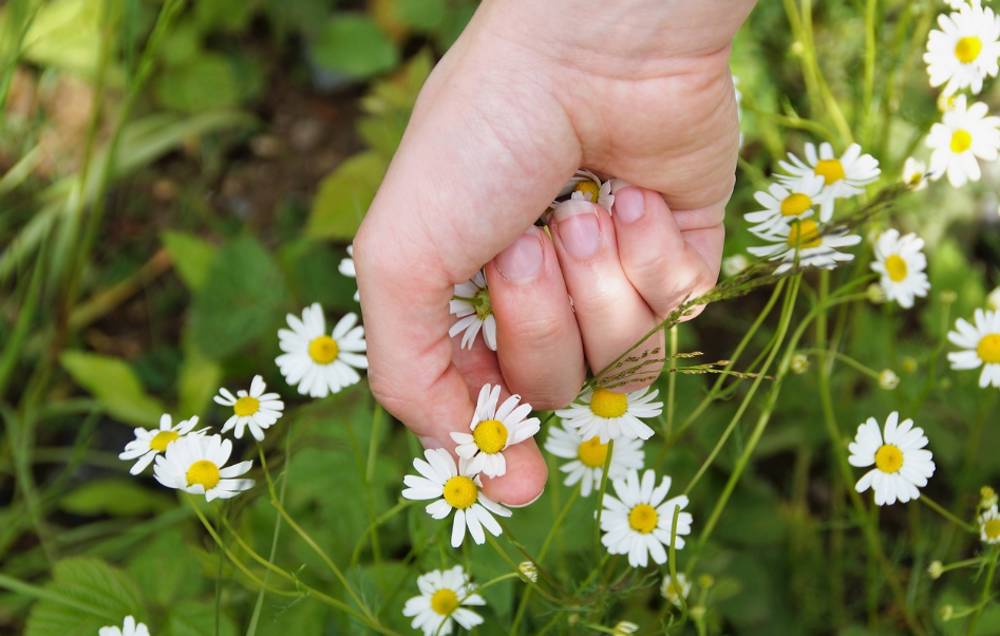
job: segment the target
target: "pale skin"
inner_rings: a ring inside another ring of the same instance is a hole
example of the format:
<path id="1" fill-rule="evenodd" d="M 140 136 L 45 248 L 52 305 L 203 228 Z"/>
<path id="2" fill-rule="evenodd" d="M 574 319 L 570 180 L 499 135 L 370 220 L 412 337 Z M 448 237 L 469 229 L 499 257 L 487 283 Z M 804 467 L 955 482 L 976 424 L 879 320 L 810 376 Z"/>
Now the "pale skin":
<path id="1" fill-rule="evenodd" d="M 738 142 L 737 112 L 728 61 L 732 38 L 752 8 L 754 0 L 485 0 L 460 38 L 439 63 L 422 90 L 400 147 L 356 238 L 354 252 L 368 346 L 370 386 L 379 402 L 417 435 L 425 447 L 455 448 L 449 432 L 468 430 L 476 396 L 483 383 L 498 383 L 539 409 L 561 408 L 575 397 L 589 371 L 599 372 L 688 296 L 711 289 L 718 277 L 724 237 L 723 214 L 734 185 Z M 484 264 L 498 330 L 498 352 L 491 352 L 479 337 L 472 350 L 461 350 L 447 331 L 454 320 L 447 308 L 455 284 L 470 279 Z M 534 439 L 507 449 L 507 474 L 483 481 L 486 494 L 512 507 L 530 503 L 542 492 L 548 471 Z M 532 225 L 579 166 L 635 184 L 618 192 L 611 212 L 590 203 L 570 206 L 550 221 L 548 233 Z"/>

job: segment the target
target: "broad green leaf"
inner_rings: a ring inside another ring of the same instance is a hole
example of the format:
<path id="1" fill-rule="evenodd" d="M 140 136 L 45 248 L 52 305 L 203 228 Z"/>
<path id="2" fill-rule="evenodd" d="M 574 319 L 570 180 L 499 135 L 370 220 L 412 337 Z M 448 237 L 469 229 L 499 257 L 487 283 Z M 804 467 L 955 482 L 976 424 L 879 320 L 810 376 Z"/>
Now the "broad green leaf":
<path id="1" fill-rule="evenodd" d="M 165 106 L 172 109 L 193 113 L 211 109 L 235 106 L 240 101 L 240 86 L 233 67 L 224 56 L 210 53 L 204 53 L 185 64 L 168 69 L 157 79 L 155 89 L 158 100 Z"/>
<path id="2" fill-rule="evenodd" d="M 154 426 L 165 409 L 159 401 L 145 392 L 133 370 L 127 363 L 120 359 L 82 351 L 65 351 L 60 358 L 62 365 L 78 384 L 89 391 L 107 410 L 110 415 L 122 421 L 140 426 Z"/>
<path id="3" fill-rule="evenodd" d="M 197 291 L 203 283 L 206 277 L 217 252 L 217 247 L 212 243 L 188 233 L 176 231 L 166 231 L 161 238 L 173 261 L 174 267 L 178 274 L 191 291 Z"/>
<path id="4" fill-rule="evenodd" d="M 90 515 L 107 514 L 113 516 L 133 516 L 145 513 L 154 513 L 176 504 L 175 499 L 166 496 L 161 492 L 154 491 L 144 487 L 135 479 L 111 477 L 87 481 L 61 498 L 59 504 L 63 510 L 80 515 Z M 128 467 L 129 463 L 123 462 L 122 467 Z"/>
<path id="5" fill-rule="evenodd" d="M 148 621 L 148 615 L 136 585 L 126 574 L 97 559 L 89 558 L 73 558 L 60 561 L 53 567 L 53 580 L 45 588 L 51 596 L 36 603 L 30 612 L 24 636 L 94 636 L 102 626 L 114 625 L 121 626 L 125 616 L 132 615 L 139 621 Z"/>
<path id="6" fill-rule="evenodd" d="M 219 384 L 222 374 L 221 366 L 215 361 L 205 356 L 196 346 L 190 344 L 185 347 L 184 359 L 182 363 L 178 380 L 178 410 L 185 417 L 196 414 L 201 414 L 210 401 Z"/>
<path id="7" fill-rule="evenodd" d="M 404 24 L 418 31 L 429 32 L 434 31 L 443 24 L 449 8 L 446 0 L 397 0 L 395 4 L 396 17 Z"/>
<path id="8" fill-rule="evenodd" d="M 316 64 L 327 70 L 337 71 L 353 77 L 364 78 L 393 68 L 397 62 L 397 53 L 395 47 L 387 35 L 383 33 L 371 19 L 363 14 L 343 13 L 332 16 L 310 42 L 312 57 Z"/>
<path id="9" fill-rule="evenodd" d="M 231 619 L 223 613 L 219 618 L 217 630 L 216 611 L 213 602 L 182 601 L 171 606 L 165 626 L 161 632 L 157 632 L 157 636 L 203 636 L 207 635 L 234 636 L 238 633 L 235 625 Z"/>
<path id="10" fill-rule="evenodd" d="M 347 256 L 346 248 L 306 238 L 301 238 L 283 246 L 279 256 L 282 267 L 287 274 L 292 292 L 296 298 L 319 302 L 325 309 L 340 312 L 358 311 L 358 305 L 353 296 L 356 290 L 356 280 L 342 275 L 338 271 L 339 262 Z"/>
<path id="11" fill-rule="evenodd" d="M 348 241 L 352 240 L 377 189 L 387 166 L 384 158 L 372 152 L 363 152 L 346 160 L 321 182 L 319 190 L 314 200 L 306 230 L 307 236 L 314 238 L 330 238 Z"/>
<path id="12" fill-rule="evenodd" d="M 23 54 L 29 59 L 44 66 L 52 66 L 87 75 L 95 74 L 100 47 L 100 24 L 102 7 L 101 3 L 85 0 L 56 0 L 41 4 L 23 41 Z"/>
<path id="13" fill-rule="evenodd" d="M 127 569 L 149 601 L 161 606 L 168 606 L 182 599 L 204 598 L 203 594 L 212 586 L 211 580 L 203 576 L 198 558 L 190 551 L 184 548 L 186 538 L 178 527 L 163 529 L 137 546 L 138 553 L 131 557 Z"/>

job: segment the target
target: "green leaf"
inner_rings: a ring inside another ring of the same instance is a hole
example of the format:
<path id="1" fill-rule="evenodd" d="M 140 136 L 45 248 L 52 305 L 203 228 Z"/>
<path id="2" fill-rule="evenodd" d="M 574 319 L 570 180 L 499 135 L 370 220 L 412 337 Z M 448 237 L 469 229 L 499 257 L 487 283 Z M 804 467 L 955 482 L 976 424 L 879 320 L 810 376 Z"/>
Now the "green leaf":
<path id="1" fill-rule="evenodd" d="M 182 599 L 200 598 L 212 584 L 211 580 L 203 576 L 199 560 L 192 551 L 185 549 L 185 537 L 178 527 L 164 528 L 136 547 L 137 553 L 130 560 L 127 570 L 138 584 L 147 599 L 158 606 L 169 606 Z"/>
<path id="2" fill-rule="evenodd" d="M 434 31 L 443 24 L 448 10 L 447 0 L 397 0 L 395 7 L 398 19 L 404 24 L 418 31 L 429 32 Z"/>
<path id="3" fill-rule="evenodd" d="M 349 76 L 364 78 L 393 68 L 397 62 L 397 52 L 391 40 L 376 25 L 373 20 L 363 14 L 353 13 L 343 13 L 334 16 L 321 28 L 310 43 L 312 56 L 316 64 L 328 70 L 341 72 Z"/>
<path id="4" fill-rule="evenodd" d="M 84 0 L 57 0 L 40 4 L 23 42 L 23 55 L 44 67 L 53 66 L 90 76 L 96 72 L 98 56 L 101 48 L 100 41 L 101 4 Z"/>
<path id="5" fill-rule="evenodd" d="M 242 236 L 223 246 L 209 271 L 208 278 L 196 296 L 191 313 L 191 328 L 194 342 L 209 358 L 222 359 L 267 333 L 282 315 L 282 308 L 286 298 L 285 281 L 269 254 L 257 240 L 249 236 Z"/>
<path id="6" fill-rule="evenodd" d="M 212 243 L 188 233 L 173 231 L 166 231 L 161 238 L 173 261 L 174 267 L 180 277 L 190 290 L 197 291 L 203 284 L 217 252 L 217 247 Z"/>
<path id="7" fill-rule="evenodd" d="M 148 621 L 146 610 L 136 585 L 126 574 L 97 559 L 89 558 L 73 558 L 60 561 L 53 567 L 53 581 L 44 588 L 51 594 L 34 605 L 28 618 L 24 636 L 94 636 L 102 626 L 121 625 L 125 616 L 132 615 L 138 621 Z"/>
<path id="8" fill-rule="evenodd" d="M 328 238 L 344 240 L 352 240 L 377 189 L 387 166 L 386 160 L 378 154 L 371 152 L 363 152 L 344 161 L 329 175 L 321 182 L 319 190 L 315 198 L 306 229 L 306 235 L 313 238 Z"/>
<path id="9" fill-rule="evenodd" d="M 150 426 L 156 423 L 164 410 L 163 404 L 145 392 L 133 370 L 126 362 L 116 358 L 80 351 L 65 351 L 60 358 L 62 365 L 78 384 L 89 391 L 107 410 L 109 414 L 121 421 L 141 426 Z"/>
<path id="10" fill-rule="evenodd" d="M 234 636 L 238 633 L 235 625 L 231 619 L 224 614 L 219 617 L 217 630 L 215 605 L 209 602 L 183 601 L 171 606 L 165 627 L 162 631 L 163 636 L 204 636 L 210 634 L 222 636 Z"/>
<path id="11" fill-rule="evenodd" d="M 221 380 L 222 372 L 221 366 L 215 361 L 207 357 L 193 344 L 185 343 L 184 350 L 184 359 L 182 363 L 178 380 L 178 411 L 186 417 L 195 414 L 201 414 L 210 401 Z"/>
<path id="12" fill-rule="evenodd" d="M 104 478 L 88 481 L 60 499 L 60 507 L 65 511 L 81 515 L 90 515 L 107 514 L 113 516 L 134 516 L 146 513 L 154 513 L 175 505 L 175 500 L 161 493 L 143 487 L 135 479 L 115 478 Z M 123 466 L 129 465 L 123 462 Z"/>
<path id="13" fill-rule="evenodd" d="M 240 99 L 240 87 L 234 68 L 225 57 L 210 53 L 203 53 L 188 63 L 167 69 L 158 77 L 155 88 L 157 97 L 161 104 L 171 109 L 192 113 L 217 108 L 223 108 L 236 105 Z"/>

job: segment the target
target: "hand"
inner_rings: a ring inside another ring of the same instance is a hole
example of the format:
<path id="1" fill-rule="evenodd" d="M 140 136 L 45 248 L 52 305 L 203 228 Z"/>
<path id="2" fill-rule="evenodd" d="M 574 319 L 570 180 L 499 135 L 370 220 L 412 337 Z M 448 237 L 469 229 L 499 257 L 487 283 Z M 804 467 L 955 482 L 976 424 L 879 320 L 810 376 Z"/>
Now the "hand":
<path id="1" fill-rule="evenodd" d="M 481 384 L 499 383 L 537 408 L 559 408 L 574 399 L 588 367 L 599 372 L 689 295 L 710 289 L 717 279 L 723 243 L 723 212 L 733 187 L 738 138 L 734 90 L 727 64 L 732 36 L 752 8 L 752 0 L 622 0 L 613 4 L 572 0 L 487 0 L 424 86 L 396 156 L 356 238 L 354 251 L 368 343 L 370 388 L 382 404 L 419 436 L 424 446 L 454 448 L 449 432 L 467 431 Z M 468 280 L 485 263 L 498 334 L 498 352 L 489 351 L 480 340 L 470 352 L 448 336 L 453 285 Z M 533 439 L 507 450 L 507 474 L 484 483 L 486 494 L 508 505 L 526 505 L 544 488 L 547 469 Z M 637 184 L 617 192 L 612 214 L 589 202 L 565 206 L 551 220 L 551 236 L 533 225 L 571 175 L 581 166 Z"/>

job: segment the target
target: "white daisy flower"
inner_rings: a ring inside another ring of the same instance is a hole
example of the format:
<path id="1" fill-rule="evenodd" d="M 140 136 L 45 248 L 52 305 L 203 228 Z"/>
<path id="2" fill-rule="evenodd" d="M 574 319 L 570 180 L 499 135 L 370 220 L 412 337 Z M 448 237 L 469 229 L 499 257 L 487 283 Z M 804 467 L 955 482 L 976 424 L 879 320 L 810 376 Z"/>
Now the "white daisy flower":
<path id="1" fill-rule="evenodd" d="M 902 307 L 907 309 L 913 306 L 915 297 L 926 297 L 930 286 L 925 270 L 927 263 L 926 258 L 922 251 L 924 244 L 923 240 L 913 233 L 902 235 L 895 229 L 888 229 L 877 238 L 875 249 L 875 260 L 871 265 L 871 269 L 881 275 L 880 284 L 887 298 L 896 301 Z"/>
<path id="2" fill-rule="evenodd" d="M 234 435 L 236 439 L 242 439 L 245 428 L 249 428 L 251 434 L 256 441 L 264 441 L 264 431 L 275 423 L 282 417 L 284 405 L 277 393 L 263 393 L 267 386 L 260 375 L 255 375 L 252 380 L 249 392 L 240 389 L 235 396 L 227 389 L 223 387 L 213 399 L 219 405 L 232 407 L 233 414 L 226 422 L 221 430 L 223 434 L 235 428 Z"/>
<path id="3" fill-rule="evenodd" d="M 875 503 L 880 506 L 894 503 L 898 500 L 902 503 L 920 498 L 919 488 L 925 486 L 935 470 L 932 453 L 924 448 L 929 443 L 921 427 L 913 427 L 913 419 L 905 419 L 900 424 L 898 412 L 894 411 L 888 415 L 883 432 L 875 418 L 871 417 L 859 426 L 854 441 L 849 444 L 849 463 L 856 467 L 875 466 L 862 476 L 855 486 L 859 494 L 870 488 L 874 490 Z"/>
<path id="4" fill-rule="evenodd" d="M 598 204 L 607 211 L 611 212 L 615 197 L 615 193 L 628 185 L 624 180 L 613 178 L 602 180 L 597 174 L 585 169 L 579 169 L 559 193 L 558 198 L 570 197 L 566 200 L 583 200 Z M 556 201 L 551 204 L 554 209 L 562 202 Z"/>
<path id="5" fill-rule="evenodd" d="M 629 636 L 638 632 L 639 628 L 638 624 L 628 621 L 619 621 L 611 630 L 613 636 Z"/>
<path id="6" fill-rule="evenodd" d="M 986 298 L 986 307 L 991 310 L 996 311 L 1000 311 L 1000 287 L 997 287 L 988 294 Z"/>
<path id="7" fill-rule="evenodd" d="M 182 490 L 189 493 L 205 495 L 207 501 L 231 498 L 252 487 L 255 482 L 251 479 L 237 479 L 251 469 L 253 461 L 245 461 L 226 467 L 232 452 L 232 441 L 217 435 L 206 436 L 196 435 L 185 437 L 170 445 L 164 455 L 157 457 L 154 469 L 154 478 L 166 487 Z"/>
<path id="8" fill-rule="evenodd" d="M 598 437 L 601 444 L 611 439 L 637 439 L 646 440 L 654 434 L 653 430 L 641 420 L 658 417 L 662 411 L 663 403 L 652 401 L 658 396 L 658 390 L 647 387 L 628 393 L 619 392 L 604 388 L 588 389 L 566 408 L 557 410 L 556 415 L 561 418 L 567 427 L 571 427 L 584 439 Z"/>
<path id="9" fill-rule="evenodd" d="M 612 482 L 617 497 L 606 493 L 602 502 L 601 529 L 604 533 L 601 540 L 610 554 L 628 555 L 629 564 L 633 567 L 646 567 L 649 555 L 657 565 L 667 562 L 666 547 L 670 547 L 674 512 L 687 506 L 688 498 L 682 495 L 664 501 L 671 484 L 671 478 L 664 476 L 657 487 L 654 470 L 646 470 L 640 481 L 639 472 L 632 470 L 623 478 Z M 683 536 L 691 532 L 692 514 L 680 511 L 677 519 L 675 549 L 681 549 L 685 546 Z"/>
<path id="10" fill-rule="evenodd" d="M 921 191 L 926 187 L 929 177 L 925 163 L 913 157 L 909 157 L 905 160 L 902 172 L 902 182 L 912 191 Z"/>
<path id="11" fill-rule="evenodd" d="M 581 495 L 585 498 L 600 486 L 603 474 L 603 467 L 607 458 L 609 443 L 602 443 L 596 435 L 585 439 L 572 427 L 553 426 L 549 430 L 545 445 L 546 450 L 556 456 L 570 461 L 563 463 L 559 470 L 567 474 L 563 483 L 567 486 L 573 486 L 579 482 Z M 641 469 L 644 463 L 644 456 L 641 440 L 623 437 L 615 440 L 609 467 L 609 479 L 613 480 L 623 478 L 629 471 Z"/>
<path id="12" fill-rule="evenodd" d="M 734 255 L 724 258 L 722 262 L 722 273 L 727 277 L 732 277 L 737 275 L 744 271 L 750 264 L 749 259 L 743 254 L 734 254 Z"/>
<path id="13" fill-rule="evenodd" d="M 961 318 L 956 321 L 955 331 L 949 332 L 948 339 L 955 345 L 964 350 L 956 352 L 949 352 L 948 357 L 952 369 L 959 370 L 982 368 L 978 385 L 983 388 L 991 386 L 1000 388 L 1000 312 L 977 309 L 974 315 L 974 325 Z"/>
<path id="14" fill-rule="evenodd" d="M 785 228 L 780 228 L 761 237 L 773 244 L 746 248 L 752 255 L 783 263 L 776 268 L 775 273 L 780 274 L 790 270 L 795 264 L 797 259 L 799 268 L 814 267 L 826 269 L 833 269 L 841 263 L 853 260 L 854 255 L 841 252 L 837 249 L 855 245 L 861 242 L 861 237 L 841 229 L 825 230 L 813 219 L 807 218 L 792 223 Z"/>
<path id="15" fill-rule="evenodd" d="M 135 439 L 127 443 L 123 452 L 119 454 L 119 459 L 127 461 L 139 458 L 129 471 L 133 476 L 141 473 L 154 459 L 160 453 L 164 453 L 172 443 L 191 432 L 197 426 L 199 418 L 194 416 L 187 420 L 182 420 L 173 426 L 171 416 L 165 413 L 161 415 L 158 429 L 149 430 L 139 427 L 134 429 Z"/>
<path id="16" fill-rule="evenodd" d="M 470 425 L 471 434 L 451 432 L 451 439 L 457 443 L 456 454 L 469 461 L 468 470 L 473 474 L 481 472 L 490 477 L 497 477 L 506 474 L 506 462 L 503 451 L 530 438 L 537 433 L 540 427 L 540 419 L 526 417 L 531 411 L 531 405 L 526 403 L 519 406 L 520 395 L 511 395 L 498 407 L 501 386 L 485 384 L 481 389 Z"/>
<path id="17" fill-rule="evenodd" d="M 446 449 L 429 449 L 424 452 L 426 461 L 416 457 L 412 463 L 420 475 L 405 475 L 402 497 L 413 500 L 435 500 L 424 509 L 433 519 L 444 519 L 454 510 L 451 545 L 456 548 L 461 545 L 467 529 L 476 544 L 483 544 L 485 540 L 484 528 L 494 536 L 502 535 L 502 529 L 492 514 L 507 517 L 511 516 L 511 511 L 486 497 L 481 490 L 482 484 L 479 475 L 470 471 L 467 460 L 460 458 L 457 466 L 451 454 Z"/>
<path id="18" fill-rule="evenodd" d="M 463 629 L 468 630 L 483 623 L 484 618 L 465 606 L 483 606 L 487 603 L 484 598 L 475 592 L 475 588 L 460 564 L 448 570 L 434 570 L 418 577 L 417 582 L 420 594 L 407 600 L 403 610 L 403 616 L 412 617 L 411 627 L 422 630 L 425 636 L 445 636 L 452 633 L 453 622 L 457 622 Z"/>
<path id="19" fill-rule="evenodd" d="M 931 87 L 945 85 L 944 94 L 950 95 L 961 89 L 967 88 L 976 95 L 982 90 L 984 80 L 987 76 L 994 77 L 998 74 L 998 57 L 1000 53 L 1000 20 L 990 8 L 970 5 L 963 3 L 956 12 L 938 15 L 939 30 L 931 30 L 928 37 L 927 48 L 923 58 L 927 66 Z"/>
<path id="20" fill-rule="evenodd" d="M 113 626 L 104 626 L 99 629 L 98 636 L 150 636 L 150 632 L 145 624 L 136 621 L 132 615 L 128 615 L 124 619 L 123 627 Z"/>
<path id="21" fill-rule="evenodd" d="M 1000 543 L 1000 511 L 995 503 L 993 506 L 982 513 L 979 518 L 980 532 L 980 536 L 982 541 L 988 544 L 996 544 Z"/>
<path id="22" fill-rule="evenodd" d="M 863 192 L 865 186 L 875 181 L 880 175 L 879 162 L 869 154 L 862 154 L 862 148 L 857 144 L 852 144 L 839 158 L 835 156 L 831 144 L 823 142 L 818 149 L 811 142 L 805 145 L 806 162 L 789 152 L 787 161 L 779 161 L 779 166 L 789 175 L 778 175 L 776 179 L 788 186 L 805 177 L 816 175 L 824 178 L 826 188 L 823 195 L 825 205 L 832 206 L 835 199 L 854 197 Z M 824 218 L 829 218 L 833 209 L 823 212 Z"/>
<path id="23" fill-rule="evenodd" d="M 482 330 L 484 342 L 491 351 L 497 350 L 496 333 L 496 322 L 492 311 L 487 283 L 483 272 L 479 271 L 468 281 L 455 285 L 453 297 L 449 304 L 450 313 L 459 318 L 449 330 L 449 336 L 454 337 L 462 332 L 461 349 L 471 349 L 478 333 Z"/>
<path id="24" fill-rule="evenodd" d="M 825 184 L 823 177 L 816 175 L 808 175 L 789 184 L 772 183 L 766 191 L 757 191 L 753 197 L 764 209 L 747 213 L 743 216 L 746 221 L 755 225 L 749 231 L 758 236 L 765 235 L 776 230 L 784 229 L 792 221 L 813 216 L 815 208 L 822 208 L 821 220 L 825 222 L 832 216 L 833 207 L 824 205 L 825 200 L 823 195 Z"/>
<path id="25" fill-rule="evenodd" d="M 342 259 L 339 264 L 338 270 L 343 276 L 355 279 L 357 278 L 355 263 L 353 259 L 353 245 L 349 245 L 346 249 L 348 257 Z M 359 291 L 356 290 L 353 297 L 354 301 L 359 301 Z"/>
<path id="26" fill-rule="evenodd" d="M 678 572 L 676 580 L 673 580 L 669 574 L 664 575 L 660 588 L 660 593 L 663 598 L 678 608 L 682 607 L 682 601 L 689 596 L 692 585 L 684 573 Z"/>
<path id="27" fill-rule="evenodd" d="M 966 95 L 958 95 L 955 100 L 954 108 L 944 113 L 941 122 L 933 125 L 925 143 L 933 149 L 930 161 L 931 172 L 938 175 L 946 174 L 952 187 L 960 187 L 968 181 L 978 181 L 982 175 L 978 160 L 993 161 L 997 159 L 1000 146 L 1000 118 L 988 115 L 987 104 L 977 102 L 967 107 Z"/>
<path id="28" fill-rule="evenodd" d="M 366 369 L 368 365 L 363 326 L 356 326 L 358 316 L 349 312 L 338 321 L 331 334 L 327 336 L 325 320 L 321 306 L 316 302 L 303 310 L 301 319 L 293 314 L 287 314 L 288 329 L 279 329 L 279 346 L 284 353 L 278 356 L 275 361 L 289 385 L 297 385 L 298 393 L 316 398 L 322 398 L 360 381 L 360 376 L 355 369 Z"/>

